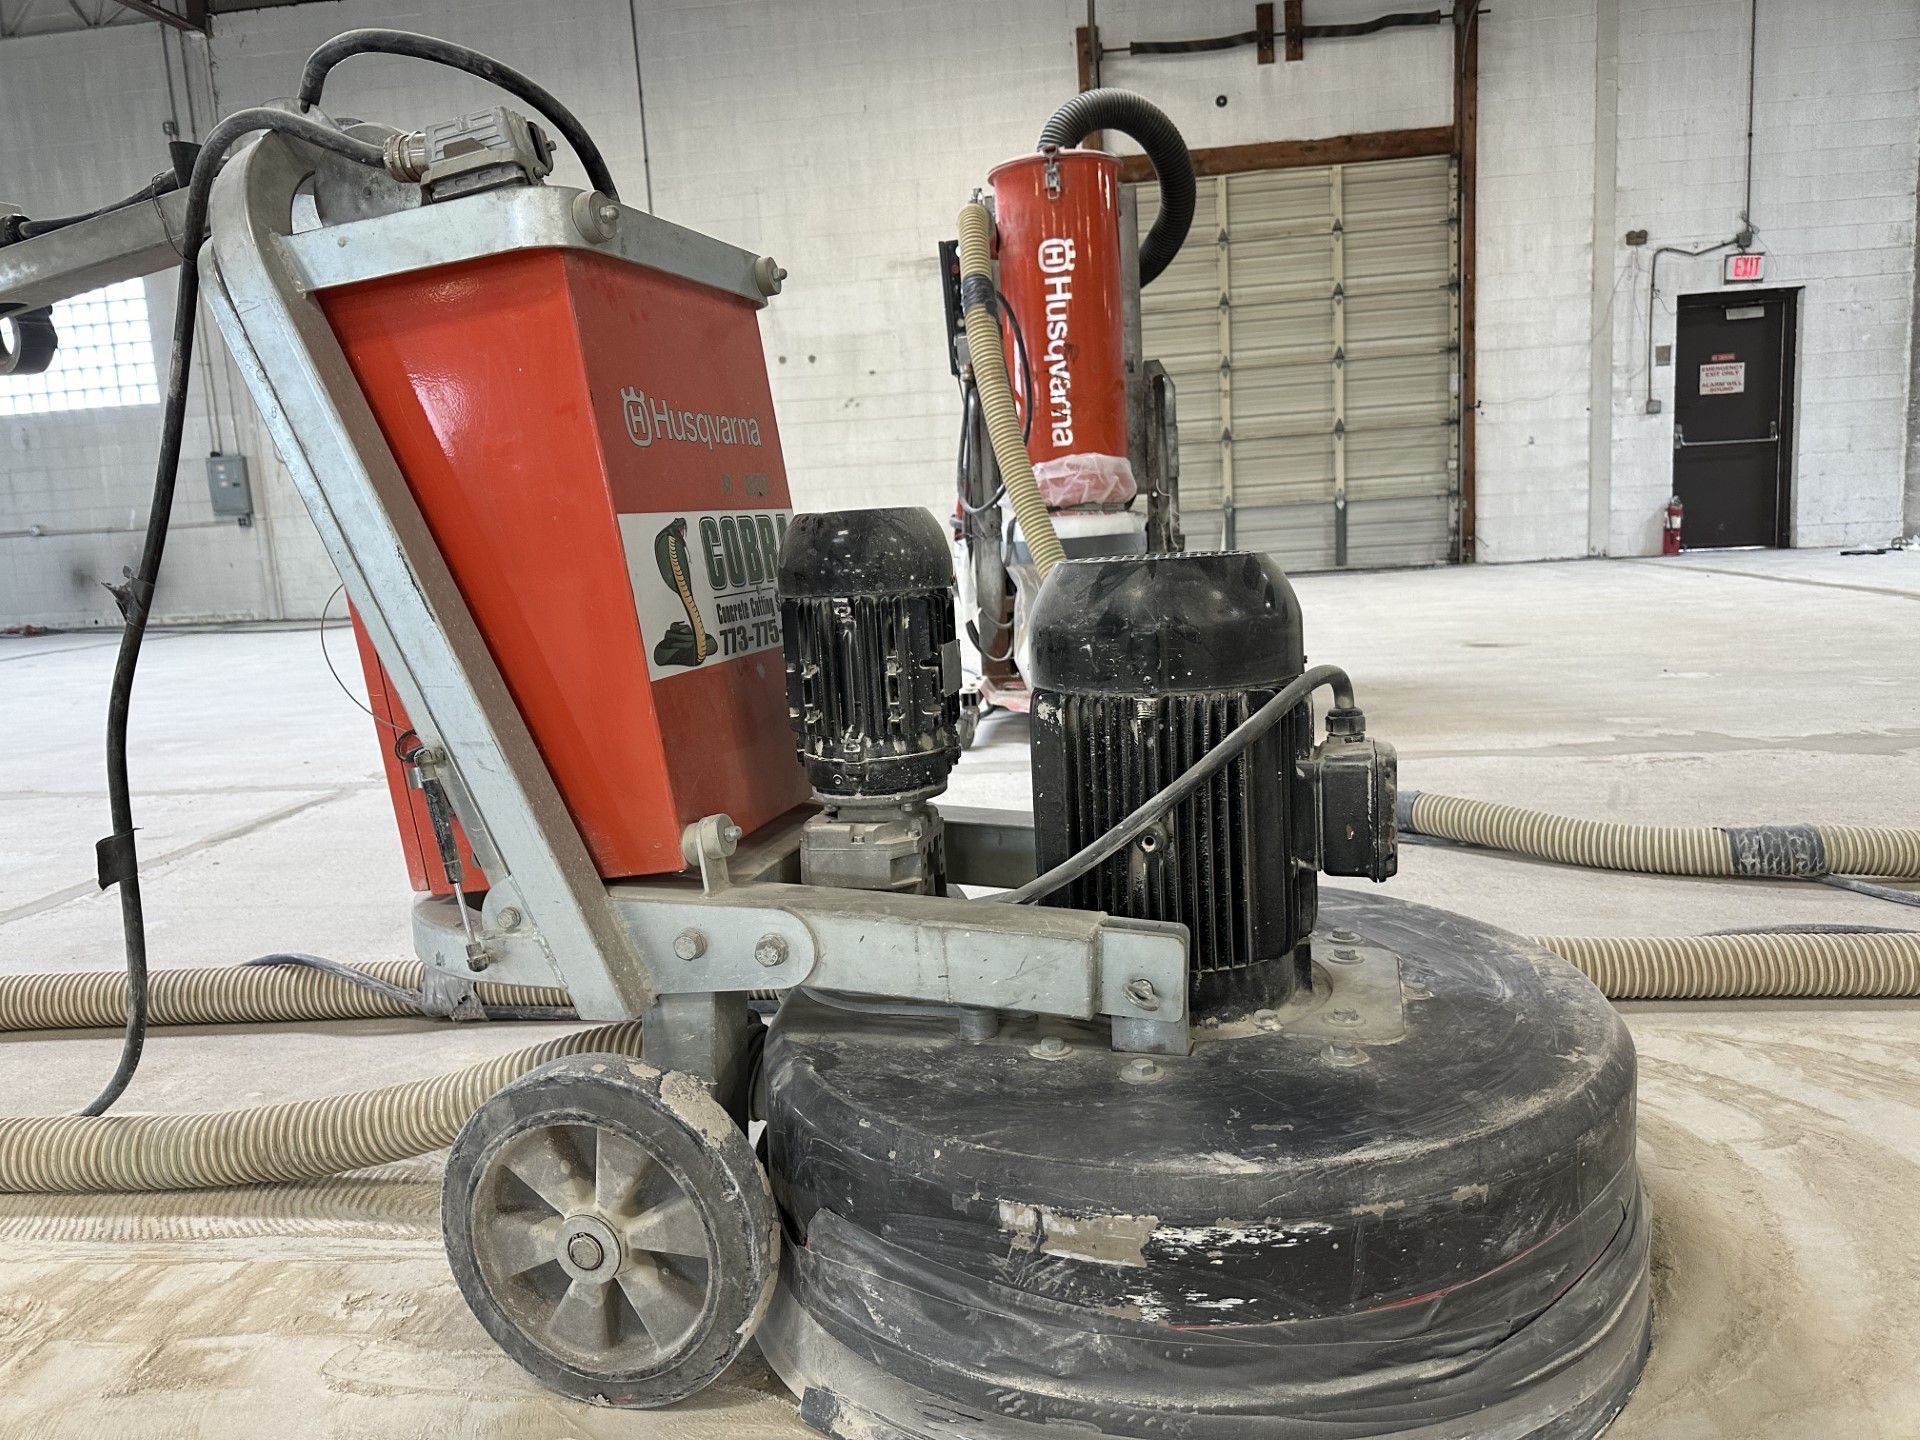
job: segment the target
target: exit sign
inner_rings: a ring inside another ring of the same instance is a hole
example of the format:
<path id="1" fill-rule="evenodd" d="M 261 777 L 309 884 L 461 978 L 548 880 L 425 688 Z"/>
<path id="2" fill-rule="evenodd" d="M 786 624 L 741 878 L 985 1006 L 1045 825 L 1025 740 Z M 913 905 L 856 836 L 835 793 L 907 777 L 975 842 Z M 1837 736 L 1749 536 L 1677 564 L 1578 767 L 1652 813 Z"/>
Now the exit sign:
<path id="1" fill-rule="evenodd" d="M 1726 283 L 1756 283 L 1764 280 L 1764 253 L 1754 252 L 1741 252 L 1726 256 L 1724 278 Z"/>

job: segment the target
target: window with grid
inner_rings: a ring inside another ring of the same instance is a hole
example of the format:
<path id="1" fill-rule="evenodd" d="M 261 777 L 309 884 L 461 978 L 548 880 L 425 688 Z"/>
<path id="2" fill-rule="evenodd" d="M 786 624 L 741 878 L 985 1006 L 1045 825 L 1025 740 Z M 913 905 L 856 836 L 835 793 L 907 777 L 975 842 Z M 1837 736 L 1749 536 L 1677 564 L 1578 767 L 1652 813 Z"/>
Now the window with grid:
<path id="1" fill-rule="evenodd" d="M 158 404 L 160 397 L 144 282 L 136 279 L 118 283 L 55 305 L 51 313 L 59 344 L 50 367 L 40 375 L 0 377 L 0 417 L 94 408 Z"/>

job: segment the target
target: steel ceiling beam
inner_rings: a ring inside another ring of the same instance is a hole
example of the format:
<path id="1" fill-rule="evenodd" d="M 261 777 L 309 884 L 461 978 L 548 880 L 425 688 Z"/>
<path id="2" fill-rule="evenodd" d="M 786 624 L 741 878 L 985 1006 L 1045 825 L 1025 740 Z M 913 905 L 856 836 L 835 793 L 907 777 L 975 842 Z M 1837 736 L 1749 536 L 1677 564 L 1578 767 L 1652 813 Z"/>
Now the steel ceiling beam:
<path id="1" fill-rule="evenodd" d="M 207 0 L 180 0 L 180 9 L 171 9 L 155 0 L 115 0 L 124 8 L 145 17 L 180 30 L 203 34 L 208 33 Z"/>

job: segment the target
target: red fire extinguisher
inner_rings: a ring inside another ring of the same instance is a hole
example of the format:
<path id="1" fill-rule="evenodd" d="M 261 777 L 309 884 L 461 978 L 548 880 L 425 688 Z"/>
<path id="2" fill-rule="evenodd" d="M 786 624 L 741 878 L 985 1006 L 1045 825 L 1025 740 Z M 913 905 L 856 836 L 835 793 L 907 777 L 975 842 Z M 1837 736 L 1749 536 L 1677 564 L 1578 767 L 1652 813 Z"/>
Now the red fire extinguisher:
<path id="1" fill-rule="evenodd" d="M 1682 551 L 1683 506 L 1679 496 L 1673 495 L 1664 509 L 1662 554 L 1675 555 Z"/>

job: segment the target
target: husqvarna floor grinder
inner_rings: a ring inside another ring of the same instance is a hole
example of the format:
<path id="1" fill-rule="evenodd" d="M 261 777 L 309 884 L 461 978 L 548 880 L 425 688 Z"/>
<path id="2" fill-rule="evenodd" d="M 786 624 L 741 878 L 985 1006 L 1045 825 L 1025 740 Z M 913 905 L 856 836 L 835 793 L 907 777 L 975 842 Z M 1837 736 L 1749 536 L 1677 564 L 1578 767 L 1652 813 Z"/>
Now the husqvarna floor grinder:
<path id="1" fill-rule="evenodd" d="M 1386 880 L 1395 872 L 1395 767 L 1341 670 L 1308 663 L 1303 614 L 1271 558 L 1180 549 L 1172 387 L 1140 349 L 1138 292 L 1172 262 L 1194 213 L 1187 147 L 1157 108 L 1119 90 L 1076 95 L 964 210 L 946 256 L 949 332 L 966 430 L 957 514 L 971 599 L 961 624 L 950 535 L 922 508 L 793 514 L 756 317 L 785 276 L 776 263 L 623 205 L 591 138 L 549 92 L 484 55 L 401 31 L 355 31 L 314 53 L 293 103 L 224 119 L 182 173 L 126 206 L 0 249 L 0 298 L 48 352 L 44 305 L 185 250 L 165 453 L 147 552 L 121 594 L 129 623 L 115 690 L 114 834 L 101 843 L 101 883 L 121 888 L 136 995 L 118 1092 L 138 1055 L 146 960 L 124 746 L 126 704 L 164 542 L 200 287 L 352 598 L 417 901 L 412 929 L 430 993 L 454 1011 L 514 986 L 563 987 L 582 1019 L 631 1023 L 510 1081 L 465 1121 L 447 1166 L 443 1212 L 451 1268 L 481 1324 L 542 1383 L 597 1404 L 667 1406 L 700 1390 L 756 1339 L 814 1427 L 844 1440 L 1088 1436 L 1220 1440 L 1595 1436 L 1626 1401 L 1649 1347 L 1648 1224 L 1634 1157 L 1635 1063 L 1627 1032 L 1594 986 L 1516 936 L 1440 911 L 1319 885 L 1319 874 Z M 938 805 L 960 750 L 962 633 L 1020 678 L 1031 704 L 1033 816 Z M 330 119 L 319 106 L 331 67 L 377 50 L 472 71 L 520 103 L 406 129 Z M 1158 173 L 1157 219 L 1139 248 L 1115 157 L 1080 144 L 1096 130 L 1135 138 Z M 554 135 L 580 156 L 591 190 L 547 184 Z"/>

